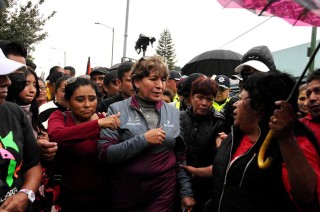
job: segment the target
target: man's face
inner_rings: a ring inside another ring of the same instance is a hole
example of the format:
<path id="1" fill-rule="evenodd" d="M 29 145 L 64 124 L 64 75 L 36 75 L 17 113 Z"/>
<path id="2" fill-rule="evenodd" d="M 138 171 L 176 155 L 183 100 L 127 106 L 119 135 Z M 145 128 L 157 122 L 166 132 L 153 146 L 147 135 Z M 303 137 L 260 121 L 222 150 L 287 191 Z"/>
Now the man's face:
<path id="1" fill-rule="evenodd" d="M 10 54 L 7 56 L 7 58 L 17 62 L 19 62 L 23 64 L 26 64 L 26 59 L 22 56 Z M 23 73 L 27 70 L 25 69 L 27 68 L 23 67 L 15 71 L 15 73 Z"/>
<path id="2" fill-rule="evenodd" d="M 90 79 L 91 81 L 97 85 L 98 89 L 99 92 L 102 93 L 103 93 L 103 89 L 102 87 L 105 74 L 100 73 L 96 73 L 92 75 Z"/>
<path id="3" fill-rule="evenodd" d="M 255 73 L 256 73 L 260 72 L 256 69 L 250 66 L 244 66 L 240 73 L 241 77 L 242 77 L 243 81 L 247 81 L 245 80 L 251 75 Z"/>
<path id="4" fill-rule="evenodd" d="M 118 80 L 117 80 L 121 93 L 124 98 L 128 98 L 131 97 L 134 92 L 133 86 L 132 85 L 132 81 L 130 75 L 131 75 L 131 71 L 127 71 L 129 72 L 126 72 L 122 78 L 122 81 Z"/>
<path id="5" fill-rule="evenodd" d="M 216 102 L 222 102 L 226 100 L 228 98 L 230 90 L 229 88 L 226 88 L 219 86 L 219 88 L 216 96 L 214 100 Z"/>
<path id="6" fill-rule="evenodd" d="M 308 99 L 308 107 L 311 114 L 314 118 L 320 118 L 320 80 L 316 79 L 308 83 L 307 86 L 306 94 Z"/>
<path id="7" fill-rule="evenodd" d="M 166 88 L 168 88 L 173 91 L 174 95 L 175 94 L 177 93 L 177 89 L 176 85 L 178 81 L 177 81 L 173 79 L 167 79 L 166 84 Z"/>

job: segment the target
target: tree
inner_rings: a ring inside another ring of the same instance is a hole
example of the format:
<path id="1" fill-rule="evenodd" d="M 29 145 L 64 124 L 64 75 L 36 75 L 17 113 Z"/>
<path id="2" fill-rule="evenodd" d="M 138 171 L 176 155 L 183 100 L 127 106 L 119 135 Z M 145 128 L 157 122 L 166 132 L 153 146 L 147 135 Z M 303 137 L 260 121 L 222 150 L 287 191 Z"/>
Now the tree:
<path id="1" fill-rule="evenodd" d="M 45 24 L 49 20 L 54 16 L 56 12 L 54 11 L 46 17 L 40 14 L 39 10 L 39 6 L 45 2 L 45 0 L 40 0 L 35 4 L 28 0 L 25 5 L 18 4 L 18 0 L 4 0 L 6 7 L 0 10 L 0 40 L 14 40 L 21 41 L 27 48 L 29 53 L 34 51 L 35 45 L 46 38 L 48 34 L 43 29 Z"/>
<path id="2" fill-rule="evenodd" d="M 171 70 L 175 70 L 175 63 L 178 62 L 174 59 L 176 58 L 174 46 L 171 36 L 171 35 L 168 29 L 165 29 L 160 35 L 160 37 L 156 51 L 156 53 L 162 57 L 167 64 L 170 71 Z"/>

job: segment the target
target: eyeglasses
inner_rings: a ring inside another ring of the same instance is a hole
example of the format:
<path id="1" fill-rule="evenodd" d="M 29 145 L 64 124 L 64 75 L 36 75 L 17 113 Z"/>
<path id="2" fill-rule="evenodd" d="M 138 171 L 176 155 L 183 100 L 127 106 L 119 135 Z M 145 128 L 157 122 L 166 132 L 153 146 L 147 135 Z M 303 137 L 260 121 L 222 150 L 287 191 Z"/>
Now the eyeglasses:
<path id="1" fill-rule="evenodd" d="M 75 82 L 78 78 L 90 79 L 90 76 L 88 75 L 81 75 L 77 77 L 72 77 L 66 80 L 66 86 L 71 84 Z"/>
<path id="2" fill-rule="evenodd" d="M 46 91 L 47 87 L 45 86 L 40 86 L 39 88 L 41 89 L 39 90 Z"/>

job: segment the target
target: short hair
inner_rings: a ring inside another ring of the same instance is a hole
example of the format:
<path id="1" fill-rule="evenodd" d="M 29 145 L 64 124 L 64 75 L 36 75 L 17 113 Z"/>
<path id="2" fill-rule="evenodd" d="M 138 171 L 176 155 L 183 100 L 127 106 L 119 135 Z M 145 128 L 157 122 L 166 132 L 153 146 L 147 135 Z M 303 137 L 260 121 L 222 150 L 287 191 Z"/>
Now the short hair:
<path id="1" fill-rule="evenodd" d="M 27 58 L 27 50 L 25 46 L 22 42 L 18 41 L 14 41 L 0 40 L 0 47 L 7 58 L 10 54 L 14 55 L 23 56 L 21 57 Z"/>
<path id="2" fill-rule="evenodd" d="M 117 76 L 120 81 L 122 81 L 122 79 L 125 73 L 129 72 L 130 70 L 131 72 L 131 69 L 134 63 L 130 61 L 126 61 L 119 65 L 118 70 L 118 76 Z"/>
<path id="3" fill-rule="evenodd" d="M 307 79 L 307 84 L 314 80 L 320 80 L 320 69 L 317 69 L 309 75 Z"/>
<path id="4" fill-rule="evenodd" d="M 35 71 L 37 67 L 37 66 L 31 59 L 27 58 L 26 61 L 26 65 L 31 68 L 32 68 L 33 71 Z"/>
<path id="5" fill-rule="evenodd" d="M 65 89 L 65 94 L 64 99 L 68 101 L 70 101 L 71 96 L 72 96 L 76 89 L 80 87 L 80 86 L 84 86 L 88 85 L 92 87 L 97 95 L 98 94 L 98 90 L 96 85 L 89 79 L 80 77 L 76 77 L 74 82 L 73 82 L 69 84 L 67 82 Z M 71 77 L 70 79 L 72 79 Z"/>
<path id="6" fill-rule="evenodd" d="M 256 73 L 250 76 L 247 80 L 243 86 L 243 89 L 247 91 L 249 95 L 250 99 L 250 105 L 255 111 L 259 112 L 263 112 L 263 117 L 260 122 L 262 127 L 268 128 L 269 119 L 272 114 L 276 108 L 278 108 L 275 104 L 276 101 L 281 100 L 286 100 L 291 92 L 294 86 L 296 81 L 293 76 L 292 76 L 287 73 L 277 72 L 272 73 Z M 298 98 L 298 87 L 293 92 L 291 97 L 288 102 L 289 102 L 296 113 L 298 110 L 297 100 Z"/>
<path id="7" fill-rule="evenodd" d="M 216 81 L 210 78 L 208 78 L 205 76 L 199 76 L 193 83 L 192 81 L 191 91 L 191 95 L 199 94 L 206 95 L 213 95 L 214 98 L 218 92 L 219 86 L 216 82 Z"/>
<path id="8" fill-rule="evenodd" d="M 162 77 L 167 79 L 168 75 L 168 68 L 164 61 L 160 57 L 156 56 L 153 56 L 149 57 L 143 57 L 138 60 L 133 66 L 131 75 L 133 87 L 136 91 L 137 89 L 134 83 L 135 80 L 140 80 L 144 78 L 149 76 L 151 71 L 156 71 L 157 74 Z"/>
<path id="9" fill-rule="evenodd" d="M 66 66 L 65 65 L 64 70 L 69 70 L 71 75 L 74 76 L 76 71 L 75 72 L 75 68 L 71 66 Z"/>

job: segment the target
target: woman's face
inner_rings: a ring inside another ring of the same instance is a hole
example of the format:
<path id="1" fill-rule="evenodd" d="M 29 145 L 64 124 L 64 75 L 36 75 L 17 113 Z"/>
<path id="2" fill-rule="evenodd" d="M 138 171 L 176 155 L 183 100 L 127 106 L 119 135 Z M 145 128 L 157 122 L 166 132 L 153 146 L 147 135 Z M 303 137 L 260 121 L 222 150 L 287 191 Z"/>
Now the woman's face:
<path id="1" fill-rule="evenodd" d="M 64 98 L 65 94 L 65 89 L 66 81 L 62 81 L 60 85 L 55 94 L 56 102 L 62 106 L 66 108 L 67 108 L 67 104 Z"/>
<path id="2" fill-rule="evenodd" d="M 250 103 L 251 100 L 247 91 L 246 90 L 242 90 L 239 96 L 239 100 L 238 101 L 234 103 L 235 110 L 234 111 L 234 125 L 239 127 L 242 131 L 246 132 L 247 130 L 245 129 L 249 129 L 253 127 L 256 127 L 259 122 L 260 118 L 260 117 L 256 111 L 251 108 Z"/>
<path id="3" fill-rule="evenodd" d="M 298 103 L 299 109 L 302 113 L 306 114 L 310 111 L 308 111 L 307 102 L 308 102 L 306 94 L 306 90 L 301 90 L 300 94 L 299 92 Z"/>
<path id="4" fill-rule="evenodd" d="M 213 95 L 207 95 L 197 94 L 193 94 L 195 95 L 191 95 L 192 108 L 192 112 L 196 115 L 202 116 L 208 114 L 210 111 L 211 110 L 214 99 Z"/>
<path id="5" fill-rule="evenodd" d="M 26 76 L 26 85 L 24 89 L 19 93 L 19 97 L 23 103 L 28 104 L 30 104 L 35 97 L 36 95 L 37 90 L 36 89 L 36 80 L 37 80 L 33 74 L 30 74 Z"/>
<path id="6" fill-rule="evenodd" d="M 37 97 L 37 101 L 46 101 L 47 99 L 46 92 L 46 88 L 47 88 L 45 84 L 42 80 L 38 80 L 39 88 L 40 88 L 39 97 Z"/>
<path id="7" fill-rule="evenodd" d="M 84 85 L 86 86 L 80 86 L 75 90 L 70 99 L 68 103 L 71 110 L 76 119 L 77 119 L 82 122 L 88 121 L 90 120 L 92 115 L 95 113 L 97 104 L 97 98 L 95 90 L 89 85 Z"/>
<path id="8" fill-rule="evenodd" d="M 156 102 L 160 100 L 163 92 L 165 88 L 165 85 L 166 79 L 158 74 L 156 71 L 151 71 L 149 76 L 145 77 L 140 80 L 135 80 L 135 85 L 138 89 L 138 95 L 142 98 L 146 100 Z"/>

